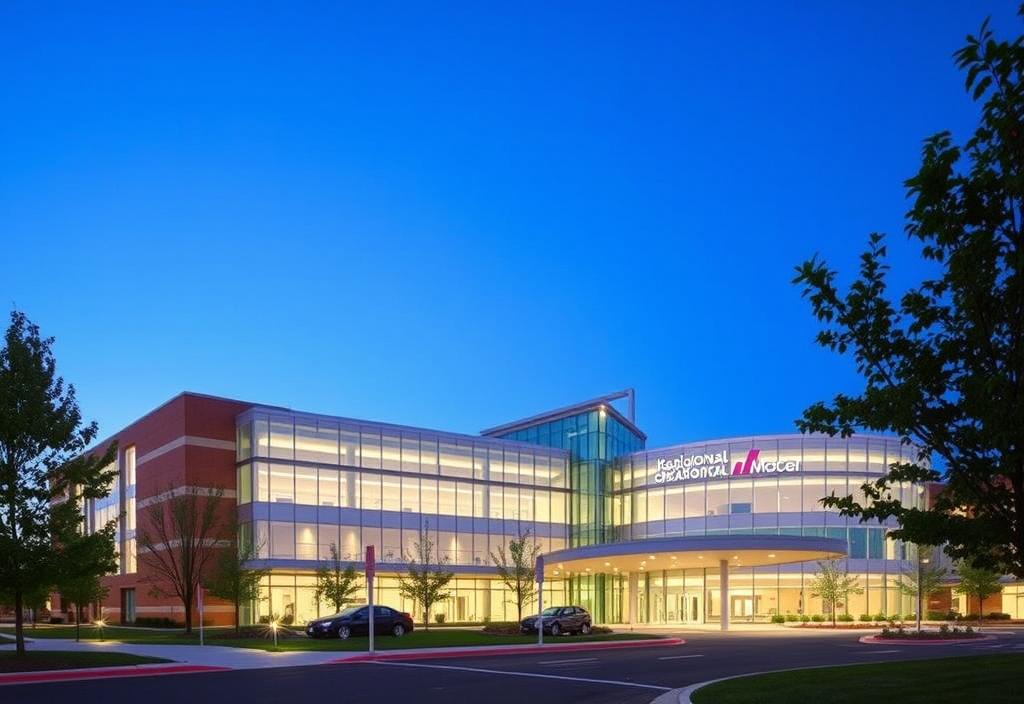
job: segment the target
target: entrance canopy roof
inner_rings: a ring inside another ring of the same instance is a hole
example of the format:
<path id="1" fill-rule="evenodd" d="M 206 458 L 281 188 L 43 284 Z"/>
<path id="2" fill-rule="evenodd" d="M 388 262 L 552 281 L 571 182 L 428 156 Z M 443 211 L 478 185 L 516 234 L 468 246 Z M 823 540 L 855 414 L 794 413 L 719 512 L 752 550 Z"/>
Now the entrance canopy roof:
<path id="1" fill-rule="evenodd" d="M 846 540 L 812 536 L 760 535 L 712 535 L 683 537 L 655 538 L 615 543 L 600 544 L 561 550 L 544 555 L 544 574 L 546 579 L 583 574 L 640 572 L 667 569 L 684 569 L 704 567 L 719 569 L 721 560 L 727 561 L 730 569 L 782 564 L 845 557 L 847 548 Z"/>

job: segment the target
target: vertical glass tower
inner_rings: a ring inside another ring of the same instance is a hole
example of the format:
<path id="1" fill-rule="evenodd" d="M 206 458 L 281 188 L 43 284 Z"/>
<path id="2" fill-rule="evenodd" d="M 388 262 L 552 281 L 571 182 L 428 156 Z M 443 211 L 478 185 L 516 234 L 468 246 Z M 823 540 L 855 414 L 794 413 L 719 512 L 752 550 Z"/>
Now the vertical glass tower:
<path id="1" fill-rule="evenodd" d="M 569 546 L 575 547 L 615 541 L 615 534 L 611 516 L 612 479 L 615 459 L 645 449 L 646 435 L 634 425 L 634 391 L 629 389 L 484 431 L 483 435 L 568 450 L 570 460 Z M 599 574 L 570 577 L 569 590 L 573 602 L 590 610 L 597 622 L 604 622 L 607 613 L 618 613 L 618 608 L 610 602 L 621 590 L 612 588 L 616 575 Z M 621 399 L 628 400 L 628 418 L 613 406 L 612 402 Z"/>

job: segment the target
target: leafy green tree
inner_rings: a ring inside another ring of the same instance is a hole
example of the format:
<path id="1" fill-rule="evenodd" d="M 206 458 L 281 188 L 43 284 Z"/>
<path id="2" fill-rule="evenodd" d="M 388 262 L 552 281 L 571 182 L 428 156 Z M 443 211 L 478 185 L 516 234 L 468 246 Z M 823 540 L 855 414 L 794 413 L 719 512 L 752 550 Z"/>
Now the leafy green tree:
<path id="1" fill-rule="evenodd" d="M 512 601 L 517 606 L 518 620 L 521 621 L 523 608 L 536 594 L 536 561 L 540 548 L 528 529 L 516 538 L 509 541 L 507 549 L 499 544 L 496 550 L 490 552 L 491 559 L 497 570 L 500 578 L 512 594 Z"/>
<path id="2" fill-rule="evenodd" d="M 318 602 L 326 602 L 330 604 L 336 613 L 341 611 L 347 603 L 354 601 L 359 587 L 358 581 L 359 575 L 351 564 L 346 565 L 342 562 L 336 543 L 330 543 L 330 559 L 318 563 L 316 574 L 316 586 L 315 597 Z"/>
<path id="3" fill-rule="evenodd" d="M 183 605 L 185 620 L 185 634 L 191 634 L 193 610 L 199 586 L 207 580 L 217 552 L 223 550 L 224 527 L 220 518 L 220 505 L 223 499 L 223 489 L 194 487 L 175 489 L 171 487 L 165 493 L 167 500 L 152 504 L 139 517 L 137 532 L 139 564 L 145 566 L 150 586 L 150 594 L 157 597 L 176 597 Z"/>
<path id="4" fill-rule="evenodd" d="M 965 595 L 969 598 L 974 597 L 978 599 L 978 616 L 980 625 L 983 619 L 983 601 L 987 597 L 1000 592 L 1002 587 L 999 581 L 999 575 L 989 570 L 972 566 L 969 561 L 963 561 L 957 564 L 956 572 L 960 583 L 954 588 L 956 592 Z"/>
<path id="5" fill-rule="evenodd" d="M 799 265 L 794 283 L 801 285 L 822 328 L 816 339 L 821 346 L 853 358 L 866 383 L 862 392 L 811 405 L 796 424 L 802 429 L 846 437 L 861 429 L 892 432 L 922 448 L 917 456 L 891 466 L 886 476 L 863 486 L 867 500 L 861 504 L 851 496 L 825 497 L 824 504 L 863 521 L 896 518 L 900 526 L 892 535 L 915 544 L 942 545 L 949 556 L 1024 578 L 1024 383 L 1024 41 L 995 39 L 986 22 L 977 36 L 968 36 L 964 47 L 954 54 L 957 67 L 965 72 L 967 89 L 974 101 L 983 101 L 978 127 L 961 148 L 946 131 L 925 139 L 920 170 L 904 184 L 912 201 L 905 229 L 934 275 L 913 286 L 896 303 L 889 289 L 886 248 L 882 234 L 871 234 L 856 280 L 843 292 L 836 285 L 837 274 L 816 257 Z M 894 483 L 940 481 L 946 485 L 929 507 L 903 505 L 892 493 Z M 935 457 L 942 472 L 929 462 Z"/>
<path id="6" fill-rule="evenodd" d="M 227 538 L 235 549 L 220 550 L 214 562 L 212 571 L 204 586 L 210 595 L 227 601 L 233 605 L 235 630 L 236 634 L 240 632 L 240 608 L 242 604 L 253 603 L 260 598 L 260 582 L 271 570 L 251 568 L 247 565 L 258 557 L 260 546 L 255 545 L 249 530 L 243 530 L 236 517 L 229 522 Z"/>
<path id="7" fill-rule="evenodd" d="M 95 422 L 84 424 L 72 384 L 67 386 L 57 373 L 52 348 L 53 338 L 41 338 L 38 326 L 30 322 L 22 312 L 13 311 L 0 353 L 0 584 L 9 595 L 15 612 L 16 654 L 25 655 L 23 627 L 25 596 L 55 585 L 66 545 L 81 531 L 81 507 L 84 500 L 104 497 L 116 473 L 110 469 L 117 450 L 113 444 L 101 455 L 85 454 L 98 433 Z"/>
<path id="8" fill-rule="evenodd" d="M 399 578 L 399 591 L 401 595 L 414 601 L 422 608 L 424 629 L 429 631 L 429 614 L 433 605 L 447 598 L 450 593 L 445 589 L 454 577 L 453 573 L 444 569 L 448 562 L 447 556 L 434 560 L 434 543 L 430 538 L 428 522 L 424 522 L 420 528 L 418 541 L 414 543 L 413 554 L 406 556 L 408 566 L 406 574 Z"/>
<path id="9" fill-rule="evenodd" d="M 116 521 L 111 521 L 108 525 L 90 535 L 80 534 L 67 543 L 60 568 L 56 586 L 63 600 L 75 605 L 76 640 L 80 640 L 80 627 L 84 610 L 89 604 L 102 601 L 110 590 L 102 584 L 102 577 L 107 574 L 116 573 L 119 567 L 115 552 Z"/>
<path id="10" fill-rule="evenodd" d="M 818 562 L 818 571 L 812 578 L 809 584 L 809 588 L 812 596 L 822 599 L 823 604 L 827 605 L 831 613 L 832 624 L 835 628 L 838 609 L 844 605 L 849 594 L 858 594 L 863 593 L 863 589 L 859 585 L 858 579 L 839 567 L 838 561 L 833 560 L 825 562 Z"/>
<path id="11" fill-rule="evenodd" d="M 898 581 L 898 586 L 901 592 L 915 599 L 917 606 L 917 629 L 921 631 L 921 622 L 924 609 L 924 601 L 931 594 L 936 592 L 944 586 L 943 582 L 947 574 L 946 568 L 937 562 L 934 548 L 927 546 L 917 546 L 917 559 L 904 567 Z"/>

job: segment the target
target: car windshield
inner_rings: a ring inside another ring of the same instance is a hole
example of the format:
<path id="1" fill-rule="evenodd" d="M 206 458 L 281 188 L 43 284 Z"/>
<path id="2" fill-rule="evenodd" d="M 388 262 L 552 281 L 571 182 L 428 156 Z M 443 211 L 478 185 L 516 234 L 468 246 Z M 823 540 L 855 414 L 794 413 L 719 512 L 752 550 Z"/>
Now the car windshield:
<path id="1" fill-rule="evenodd" d="M 335 615 L 338 616 L 348 616 L 353 614 L 361 608 L 363 608 L 359 606 L 353 606 L 347 608 Z"/>
<path id="2" fill-rule="evenodd" d="M 561 607 L 550 607 L 543 610 L 542 615 L 545 616 L 549 616 L 556 615 L 560 611 Z"/>

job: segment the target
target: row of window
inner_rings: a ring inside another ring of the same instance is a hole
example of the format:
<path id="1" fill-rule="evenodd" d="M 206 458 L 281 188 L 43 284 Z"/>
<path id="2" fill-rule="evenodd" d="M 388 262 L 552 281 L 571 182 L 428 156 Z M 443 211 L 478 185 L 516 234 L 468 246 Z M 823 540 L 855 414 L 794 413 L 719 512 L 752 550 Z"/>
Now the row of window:
<path id="1" fill-rule="evenodd" d="M 377 560 L 387 563 L 404 563 L 408 556 L 417 554 L 415 544 L 421 540 L 421 530 L 414 529 L 383 528 L 273 521 L 254 521 L 254 528 L 245 527 L 246 534 L 254 535 L 254 545 L 259 559 L 274 559 L 326 560 L 330 558 L 330 548 L 332 544 L 336 546 L 341 559 L 345 561 L 363 561 L 367 545 L 375 545 Z M 493 564 L 490 553 L 517 536 L 437 530 L 428 526 L 425 530 L 434 546 L 434 556 L 453 565 L 489 566 Z M 566 547 L 563 538 L 538 536 L 534 539 L 544 553 Z"/>
<path id="2" fill-rule="evenodd" d="M 822 498 L 834 494 L 841 497 L 851 494 L 861 503 L 868 503 L 860 487 L 874 477 L 836 475 L 827 477 L 811 476 L 784 479 L 768 478 L 719 480 L 635 490 L 612 496 L 612 520 L 617 525 L 672 519 L 750 513 L 821 512 L 826 510 L 821 503 Z M 923 487 L 906 484 L 894 488 L 891 495 L 907 506 L 923 505 Z"/>
<path id="3" fill-rule="evenodd" d="M 566 455 L 539 448 L 535 451 L 503 444 L 496 440 L 453 439 L 412 431 L 382 430 L 380 426 L 347 426 L 331 420 L 302 421 L 291 417 L 257 416 L 250 422 L 244 422 L 237 427 L 237 456 L 240 461 L 255 457 L 387 470 L 566 488 Z"/>
<path id="4" fill-rule="evenodd" d="M 238 469 L 238 502 L 242 505 L 251 501 L 408 512 L 428 514 L 562 523 L 566 521 L 568 492 L 549 489 L 494 485 L 414 476 L 274 463 L 258 462 L 241 464 Z"/>

